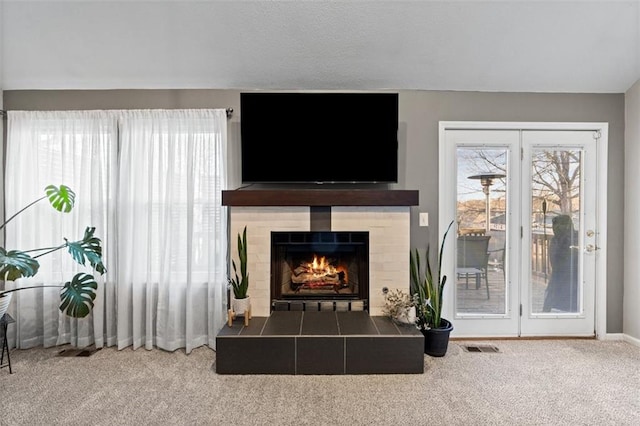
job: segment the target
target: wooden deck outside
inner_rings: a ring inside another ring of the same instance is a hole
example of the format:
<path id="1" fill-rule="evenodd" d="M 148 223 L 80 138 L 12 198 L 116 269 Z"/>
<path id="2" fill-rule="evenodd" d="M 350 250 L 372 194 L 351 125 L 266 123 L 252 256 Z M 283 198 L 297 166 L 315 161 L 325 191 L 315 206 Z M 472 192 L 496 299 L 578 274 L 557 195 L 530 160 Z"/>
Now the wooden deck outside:
<path id="1" fill-rule="evenodd" d="M 467 281 L 464 276 L 456 278 L 456 304 L 458 313 L 481 314 L 504 314 L 506 307 L 505 299 L 506 291 L 504 283 L 504 275 L 502 269 L 490 268 L 488 275 L 490 299 L 487 298 L 486 284 L 483 278 L 478 289 L 476 289 L 476 282 L 474 277 L 469 277 L 467 289 Z M 544 299 L 544 294 L 547 284 L 544 276 L 538 276 L 534 278 L 532 291 L 534 312 L 541 312 Z M 517 283 L 513 284 L 514 288 Z"/>

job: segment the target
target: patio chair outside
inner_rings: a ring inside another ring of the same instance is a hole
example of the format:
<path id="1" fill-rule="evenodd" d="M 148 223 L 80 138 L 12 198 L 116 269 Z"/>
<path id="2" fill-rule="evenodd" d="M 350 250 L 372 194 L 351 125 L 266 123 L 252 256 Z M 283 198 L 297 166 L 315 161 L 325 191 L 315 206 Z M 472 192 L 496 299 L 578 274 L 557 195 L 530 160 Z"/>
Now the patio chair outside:
<path id="1" fill-rule="evenodd" d="M 490 298 L 488 278 L 488 267 L 489 253 L 488 249 L 490 236 L 476 236 L 464 235 L 457 238 L 457 267 L 456 271 L 458 278 L 463 277 L 466 279 L 466 284 L 468 289 L 468 281 L 470 276 L 475 277 L 476 289 L 480 288 L 483 277 L 486 285 L 487 299 Z"/>

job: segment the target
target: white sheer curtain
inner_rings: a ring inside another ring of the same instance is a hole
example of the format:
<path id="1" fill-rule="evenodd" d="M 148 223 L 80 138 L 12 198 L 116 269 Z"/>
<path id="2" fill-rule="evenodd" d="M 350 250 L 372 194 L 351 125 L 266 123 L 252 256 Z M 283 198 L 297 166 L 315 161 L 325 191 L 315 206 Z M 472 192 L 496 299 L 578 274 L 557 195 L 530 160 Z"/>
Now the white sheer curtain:
<path id="1" fill-rule="evenodd" d="M 155 346 L 168 350 L 185 347 L 188 354 L 193 348 L 206 344 L 215 349 L 215 336 L 224 323 L 226 307 L 227 214 L 221 203 L 221 192 L 226 186 L 226 113 L 221 110 L 143 110 L 122 112 L 119 118 L 121 145 L 119 169 L 118 208 L 117 291 L 118 297 L 117 342 L 119 349 L 133 344 L 134 349 L 144 345 L 148 349 Z"/>
<path id="2" fill-rule="evenodd" d="M 96 226 L 96 235 L 102 239 L 107 275 L 94 274 L 100 286 L 92 315 L 82 320 L 71 319 L 58 312 L 59 294 L 57 288 L 16 292 L 9 312 L 17 319 L 16 346 L 22 348 L 70 343 L 83 347 L 94 342 L 98 347 L 116 345 L 174 350 L 183 347 L 189 352 L 194 348 L 206 344 L 215 349 L 215 336 L 225 322 L 226 302 L 227 215 L 221 201 L 221 191 L 226 188 L 226 112 L 222 109 L 210 110 L 144 110 L 122 111 L 9 112 L 6 179 L 6 211 L 8 216 L 42 195 L 46 184 L 65 184 L 77 192 L 76 207 L 70 215 L 59 214 L 44 202 L 22 215 L 8 226 L 6 248 L 27 249 L 59 244 L 62 238 L 80 239 L 86 226 Z M 58 252 L 53 256 L 40 258 L 42 267 L 36 277 L 7 284 L 24 286 L 35 283 L 61 283 L 71 278 L 78 267 L 66 252 Z"/>
<path id="3" fill-rule="evenodd" d="M 55 211 L 46 201 L 39 202 L 6 226 L 6 248 L 23 250 L 60 245 L 65 237 L 72 241 L 81 239 L 87 226 L 96 226 L 96 236 L 102 239 L 104 259 L 108 272 L 104 276 L 93 274 L 99 285 L 94 312 L 84 319 L 72 319 L 59 312 L 59 290 L 55 288 L 31 289 L 14 293 L 10 311 L 16 320 L 16 348 L 27 348 L 40 345 L 49 346 L 66 343 L 82 346 L 93 344 L 102 346 L 109 329 L 113 335 L 114 313 L 105 309 L 105 299 L 113 298 L 113 285 L 108 285 L 112 271 L 112 238 L 115 234 L 114 221 L 115 169 L 117 162 L 117 124 L 114 115 L 101 111 L 69 112 L 17 112 L 8 112 L 8 138 L 6 158 L 6 218 L 10 216 L 28 204 L 44 195 L 44 188 L 49 184 L 69 186 L 76 194 L 76 205 L 73 211 L 67 214 Z M 34 277 L 6 283 L 7 287 L 40 284 L 60 285 L 71 279 L 80 268 L 64 249 L 38 259 L 41 265 L 39 273 Z"/>

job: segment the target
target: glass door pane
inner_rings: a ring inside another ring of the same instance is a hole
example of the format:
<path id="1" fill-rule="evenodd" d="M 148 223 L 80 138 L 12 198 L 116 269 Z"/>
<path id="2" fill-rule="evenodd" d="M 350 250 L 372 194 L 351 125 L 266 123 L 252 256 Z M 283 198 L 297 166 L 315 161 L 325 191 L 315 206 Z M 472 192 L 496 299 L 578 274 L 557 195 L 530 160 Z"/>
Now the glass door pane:
<path id="1" fill-rule="evenodd" d="M 507 252 L 506 247 L 508 223 L 506 178 L 508 167 L 508 149 L 504 147 L 487 147 L 459 146 L 456 151 L 457 171 L 457 189 L 456 216 L 458 233 L 456 241 L 456 276 L 455 307 L 457 315 L 505 315 L 507 311 L 508 290 L 507 285 Z"/>
<path id="2" fill-rule="evenodd" d="M 581 149 L 549 147 L 533 147 L 531 153 L 531 261 L 530 282 L 531 314 L 575 314 L 581 312 L 582 308 L 581 304 L 582 280 L 580 276 L 582 258 L 579 239 L 582 234 L 582 201 L 581 190 L 583 153 Z"/>

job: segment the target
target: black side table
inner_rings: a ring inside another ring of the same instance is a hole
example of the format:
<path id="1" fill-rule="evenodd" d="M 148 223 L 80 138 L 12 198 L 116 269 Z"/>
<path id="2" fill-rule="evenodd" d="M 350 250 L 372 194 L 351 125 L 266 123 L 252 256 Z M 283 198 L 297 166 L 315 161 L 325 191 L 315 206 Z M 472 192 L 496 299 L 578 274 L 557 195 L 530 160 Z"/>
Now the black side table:
<path id="1" fill-rule="evenodd" d="M 0 330 L 2 330 L 2 352 L 0 358 L 0 369 L 8 366 L 10 374 L 12 374 L 11 362 L 10 358 L 8 342 L 7 337 L 7 328 L 10 323 L 14 323 L 15 321 L 7 312 L 0 319 Z M 7 360 L 6 364 L 4 361 L 5 350 L 6 350 Z"/>

